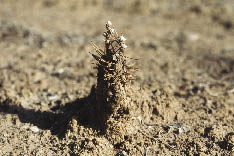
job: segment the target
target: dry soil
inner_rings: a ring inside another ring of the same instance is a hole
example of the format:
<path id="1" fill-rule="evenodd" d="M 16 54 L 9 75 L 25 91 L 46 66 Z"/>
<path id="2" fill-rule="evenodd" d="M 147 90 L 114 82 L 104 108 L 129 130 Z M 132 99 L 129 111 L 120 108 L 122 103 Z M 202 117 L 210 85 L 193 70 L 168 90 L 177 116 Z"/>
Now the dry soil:
<path id="1" fill-rule="evenodd" d="M 204 155 L 234 155 L 234 4 L 233 0 L 202 0 L 190 1 L 176 0 L 170 1 L 148 0 L 144 1 L 136 0 L 126 1 L 98 0 L 73 0 L 69 1 L 55 0 L 0 0 L 0 155 L 4 156 L 11 155 L 106 155 Z M 139 60 L 135 62 L 137 68 L 136 79 L 133 83 L 134 89 L 132 99 L 135 104 L 136 112 L 130 121 L 129 131 L 120 142 L 104 134 L 100 134 L 98 130 L 93 127 L 89 117 L 85 112 L 89 110 L 95 102 L 94 87 L 95 89 L 97 71 L 93 67 L 94 60 L 89 53 L 94 51 L 90 45 L 91 41 L 102 47 L 103 39 L 102 34 L 105 30 L 105 24 L 106 20 L 111 20 L 117 30 L 126 36 L 128 48 L 125 55 Z"/>

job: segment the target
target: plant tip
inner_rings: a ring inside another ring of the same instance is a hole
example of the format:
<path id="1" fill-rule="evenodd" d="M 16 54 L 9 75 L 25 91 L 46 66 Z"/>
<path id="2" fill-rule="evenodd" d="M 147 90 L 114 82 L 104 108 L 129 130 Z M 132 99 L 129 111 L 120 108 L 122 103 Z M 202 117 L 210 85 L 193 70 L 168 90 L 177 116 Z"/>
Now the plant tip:
<path id="1" fill-rule="evenodd" d="M 127 40 L 122 34 L 120 37 L 120 41 L 124 41 L 123 42 Z"/>
<path id="2" fill-rule="evenodd" d="M 122 46 L 125 50 L 127 47 L 127 45 L 126 44 L 122 44 Z"/>
<path id="3" fill-rule="evenodd" d="M 115 31 L 116 30 L 112 28 L 111 30 L 110 28 L 111 33 L 114 33 Z"/>
<path id="4" fill-rule="evenodd" d="M 112 24 L 112 22 L 111 21 L 107 21 L 107 23 L 110 27 Z"/>

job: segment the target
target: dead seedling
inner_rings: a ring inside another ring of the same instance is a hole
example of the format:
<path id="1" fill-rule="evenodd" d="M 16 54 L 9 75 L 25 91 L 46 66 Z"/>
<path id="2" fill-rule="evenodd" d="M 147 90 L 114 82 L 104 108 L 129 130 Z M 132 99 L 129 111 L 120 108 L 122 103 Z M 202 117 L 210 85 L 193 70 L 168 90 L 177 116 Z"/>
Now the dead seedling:
<path id="1" fill-rule="evenodd" d="M 126 132 L 125 122 L 127 122 L 131 115 L 130 109 L 131 105 L 131 95 L 130 91 L 131 85 L 130 83 L 134 78 L 133 74 L 136 69 L 133 65 L 128 65 L 131 58 L 125 56 L 125 51 L 127 47 L 125 43 L 126 39 L 123 35 L 118 35 L 111 22 L 109 20 L 106 24 L 106 32 L 103 33 L 104 38 L 104 49 L 99 48 L 98 46 L 93 43 L 92 44 L 97 54 L 91 54 L 96 61 L 97 76 L 96 97 L 95 112 L 100 126 L 108 133 L 121 133 L 121 131 Z"/>

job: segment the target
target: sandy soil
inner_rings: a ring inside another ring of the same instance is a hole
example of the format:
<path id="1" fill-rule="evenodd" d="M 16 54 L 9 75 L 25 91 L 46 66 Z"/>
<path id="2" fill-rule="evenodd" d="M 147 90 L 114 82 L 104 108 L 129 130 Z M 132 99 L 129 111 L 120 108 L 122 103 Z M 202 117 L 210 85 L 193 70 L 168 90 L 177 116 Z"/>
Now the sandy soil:
<path id="1" fill-rule="evenodd" d="M 234 4 L 232 0 L 218 1 L 186 1 L 178 0 L 172 1 L 140 1 L 134 0 L 126 2 L 122 1 L 94 0 L 74 0 L 67 2 L 60 0 L 0 0 L 0 125 L 0 155 L 120 155 L 202 155 L 234 155 L 234 32 Z M 119 141 L 99 132 L 91 126 L 93 121 L 87 120 L 88 116 L 81 112 L 86 112 L 95 100 L 93 91 L 96 83 L 96 71 L 93 64 L 94 60 L 89 53 L 94 51 L 90 43 L 91 41 L 102 47 L 103 39 L 102 34 L 105 30 L 105 24 L 106 20 L 111 20 L 118 31 L 126 35 L 128 48 L 126 52 L 127 56 L 139 59 L 135 64 L 139 69 L 136 74 L 136 79 L 133 84 L 134 90 L 133 101 L 137 110 L 136 115 L 132 118 L 131 133 L 124 136 L 123 140 Z"/>

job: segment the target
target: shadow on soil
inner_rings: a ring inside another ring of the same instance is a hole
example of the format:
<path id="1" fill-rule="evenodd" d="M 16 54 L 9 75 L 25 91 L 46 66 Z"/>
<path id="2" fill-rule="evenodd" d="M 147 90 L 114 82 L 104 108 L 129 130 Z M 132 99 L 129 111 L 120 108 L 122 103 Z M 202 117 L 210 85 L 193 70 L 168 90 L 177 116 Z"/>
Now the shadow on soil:
<path id="1" fill-rule="evenodd" d="M 7 114 L 16 114 L 20 117 L 19 118 L 22 123 L 30 123 L 44 130 L 50 130 L 53 135 L 56 135 L 61 138 L 64 137 L 69 122 L 75 115 L 80 125 L 81 124 L 86 127 L 94 128 L 95 130 L 95 126 L 92 122 L 91 124 L 91 119 L 95 119 L 92 117 L 93 111 L 93 105 L 95 101 L 95 89 L 93 86 L 90 93 L 87 97 L 79 99 L 76 100 L 68 103 L 63 107 L 59 106 L 59 105 L 55 107 L 50 111 L 36 111 L 32 109 L 26 109 L 20 106 L 14 104 L 14 103 L 11 99 L 7 99 L 0 103 L 0 112 Z M 58 112 L 60 113 L 55 113 Z"/>

